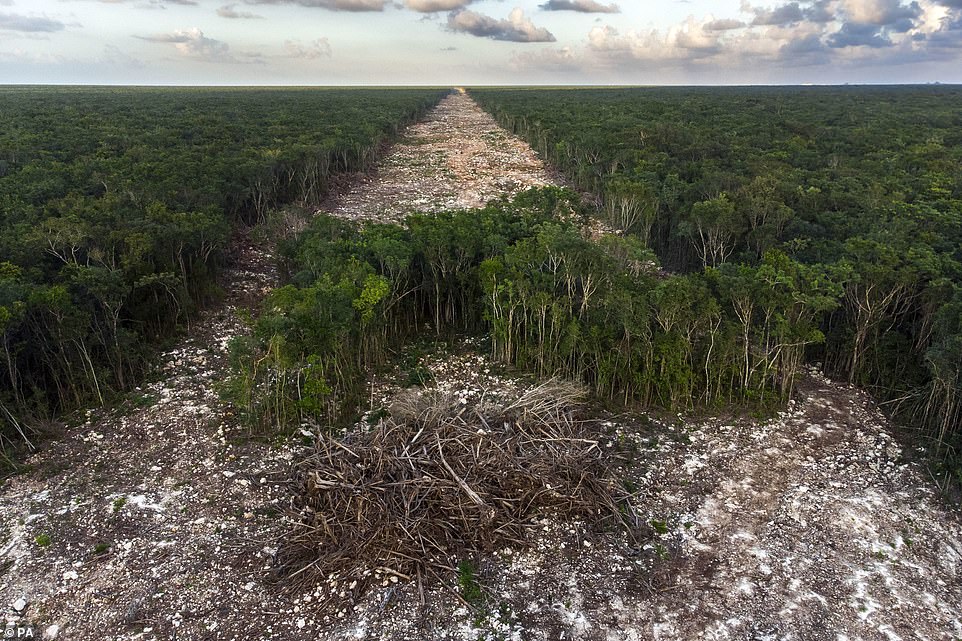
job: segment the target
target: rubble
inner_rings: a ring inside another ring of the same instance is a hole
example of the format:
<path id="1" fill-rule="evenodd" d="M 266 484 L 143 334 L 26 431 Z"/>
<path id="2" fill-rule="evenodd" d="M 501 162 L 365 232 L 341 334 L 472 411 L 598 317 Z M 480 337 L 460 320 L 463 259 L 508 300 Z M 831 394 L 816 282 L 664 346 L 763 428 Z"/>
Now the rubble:
<path id="1" fill-rule="evenodd" d="M 622 536 L 593 534 L 589 523 L 544 520 L 528 547 L 497 549 L 479 564 L 485 587 L 485 605 L 470 611 L 441 586 L 426 590 L 424 607 L 414 584 L 405 584 L 365 597 L 317 638 L 329 641 L 348 638 L 369 640 L 513 638 L 535 641 L 563 639 L 671 640 L 710 639 L 962 639 L 962 518 L 942 504 L 920 466 L 905 455 L 870 396 L 852 387 L 832 382 L 812 370 L 805 375 L 798 397 L 786 410 L 770 418 L 624 414 L 603 417 L 599 439 L 632 488 L 641 519 L 651 525 L 650 539 L 639 547 Z M 478 341 L 468 340 L 424 354 L 418 363 L 432 373 L 427 388 L 468 400 L 470 408 L 489 398 L 513 399 L 535 383 L 502 370 L 482 355 Z M 371 394 L 387 407 L 403 386 L 385 383 Z M 386 381 L 405 379 L 402 371 L 385 376 Z"/>
<path id="2" fill-rule="evenodd" d="M 530 146 L 505 131 L 464 92 L 455 92 L 447 97 L 422 121 L 409 127 L 401 138 L 379 162 L 372 173 L 361 177 L 324 207 L 325 211 L 346 219 L 396 223 L 412 212 L 432 212 L 480 207 L 501 196 L 512 195 L 527 188 L 550 185 L 556 183 Z"/>

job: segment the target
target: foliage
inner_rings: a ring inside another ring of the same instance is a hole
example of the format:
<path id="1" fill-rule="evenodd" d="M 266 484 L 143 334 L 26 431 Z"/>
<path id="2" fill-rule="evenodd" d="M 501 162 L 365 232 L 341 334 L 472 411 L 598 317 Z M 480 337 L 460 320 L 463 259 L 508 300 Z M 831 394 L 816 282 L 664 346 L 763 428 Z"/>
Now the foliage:
<path id="1" fill-rule="evenodd" d="M 586 382 L 600 398 L 680 409 L 735 403 L 759 404 L 790 397 L 807 348 L 824 340 L 818 324 L 836 306 L 841 290 L 826 270 L 796 261 L 779 250 L 768 250 L 758 266 L 726 265 L 703 272 L 668 276 L 658 271 L 656 257 L 634 238 L 609 235 L 595 241 L 583 237 L 578 200 L 571 192 L 550 188 L 525 192 L 512 201 L 495 202 L 483 209 L 408 218 L 406 225 L 368 225 L 358 228 L 321 215 L 286 250 L 295 282 L 270 295 L 255 326 L 255 338 L 236 340 L 232 396 L 256 427 L 269 431 L 308 421 L 331 425 L 353 420 L 368 371 L 385 360 L 393 349 L 428 326 L 435 333 L 489 331 L 494 358 L 545 377 L 561 376 Z"/>
<path id="2" fill-rule="evenodd" d="M 743 392 L 759 388 L 753 381 L 776 361 L 821 361 L 828 374 L 868 387 L 904 423 L 924 426 L 943 452 L 962 441 L 962 358 L 958 300 L 962 274 L 962 115 L 957 106 L 962 95 L 957 87 L 713 88 L 564 89 L 473 89 L 470 93 L 506 127 L 525 138 L 581 188 L 595 192 L 610 223 L 638 238 L 673 272 L 694 273 L 708 267 L 725 321 L 719 322 L 707 307 L 701 320 L 719 337 L 743 324 L 737 343 Z M 676 343 L 675 358 L 689 357 L 693 344 L 686 336 Z M 657 305 L 663 317 L 673 305 L 670 295 Z M 633 193 L 643 194 L 641 208 L 625 197 Z M 751 327 L 760 321 L 771 327 L 756 334 Z M 729 349 L 724 339 L 716 348 Z M 785 362 L 788 373 L 798 368 Z"/>
<path id="3" fill-rule="evenodd" d="M 6 87 L 0 94 L 0 429 L 0 441 L 28 439 L 30 419 L 92 403 L 105 404 L 119 391 L 132 388 L 145 369 L 151 346 L 190 321 L 196 308 L 217 294 L 215 280 L 233 227 L 263 220 L 271 210 L 286 202 L 316 203 L 324 196 L 335 173 L 367 168 L 382 143 L 436 102 L 445 92 L 433 90 L 304 90 L 65 88 Z M 378 294 L 377 283 L 372 283 L 365 304 Z"/>
<path id="4" fill-rule="evenodd" d="M 427 326 L 434 333 L 479 329 L 484 321 L 483 294 L 476 270 L 486 257 L 509 246 L 571 204 L 571 195 L 555 190 L 531 191 L 510 202 L 501 202 L 480 210 L 411 216 L 405 226 L 373 224 L 357 227 L 327 215 L 318 215 L 298 238 L 280 247 L 294 282 L 273 292 L 265 302 L 251 338 L 237 339 L 232 344 L 233 375 L 227 384 L 226 395 L 240 407 L 254 428 L 270 432 L 307 420 L 334 424 L 354 419 L 368 369 L 384 362 L 401 340 L 414 337 Z M 415 366 L 410 375 L 422 384 L 426 377 Z"/>
<path id="5" fill-rule="evenodd" d="M 480 607 L 483 603 L 484 597 L 482 589 L 478 579 L 478 570 L 474 563 L 469 560 L 462 560 L 457 567 L 457 581 L 460 594 L 463 600 L 470 605 L 474 607 Z"/>

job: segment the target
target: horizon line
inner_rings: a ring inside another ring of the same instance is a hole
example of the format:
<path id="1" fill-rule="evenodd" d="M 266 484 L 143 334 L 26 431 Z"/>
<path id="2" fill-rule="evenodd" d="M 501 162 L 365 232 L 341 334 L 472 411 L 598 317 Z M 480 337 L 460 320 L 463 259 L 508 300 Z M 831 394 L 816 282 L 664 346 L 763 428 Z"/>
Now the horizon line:
<path id="1" fill-rule="evenodd" d="M 650 84 L 640 83 L 610 84 L 576 83 L 508 83 L 448 84 L 444 83 L 430 84 L 390 84 L 368 83 L 346 84 L 258 84 L 236 83 L 210 84 L 142 83 L 82 83 L 4 82 L 0 81 L 0 88 L 30 87 L 121 88 L 261 88 L 281 89 L 348 88 L 421 88 L 428 89 L 451 88 L 656 88 L 760 88 L 795 87 L 799 88 L 818 87 L 924 87 L 929 86 L 958 87 L 962 86 L 962 82 L 929 81 L 925 82 L 850 82 L 828 83 L 765 83 L 697 84 L 675 83 Z"/>

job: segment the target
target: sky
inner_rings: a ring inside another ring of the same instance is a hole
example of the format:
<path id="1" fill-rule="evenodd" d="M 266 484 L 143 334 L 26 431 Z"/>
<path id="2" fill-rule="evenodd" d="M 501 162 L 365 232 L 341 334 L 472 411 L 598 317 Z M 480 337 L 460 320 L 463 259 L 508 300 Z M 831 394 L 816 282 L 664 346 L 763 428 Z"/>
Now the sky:
<path id="1" fill-rule="evenodd" d="M 962 82 L 962 0 L 757 0 L 575 0 L 0 0 L 0 84 L 266 85 L 461 85 L 568 84 L 797 84 Z"/>

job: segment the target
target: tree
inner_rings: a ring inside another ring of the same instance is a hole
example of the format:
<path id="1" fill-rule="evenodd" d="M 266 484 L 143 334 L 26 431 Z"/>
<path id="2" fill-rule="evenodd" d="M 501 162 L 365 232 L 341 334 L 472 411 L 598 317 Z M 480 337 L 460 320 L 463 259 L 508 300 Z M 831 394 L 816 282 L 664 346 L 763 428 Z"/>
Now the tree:
<path id="1" fill-rule="evenodd" d="M 746 213 L 749 231 L 747 237 L 748 243 L 758 258 L 777 244 L 793 215 L 793 211 L 778 198 L 777 191 L 778 183 L 772 175 L 757 176 L 742 190 L 743 208 Z"/>
<path id="2" fill-rule="evenodd" d="M 735 249 L 744 227 L 744 219 L 724 192 L 720 196 L 693 204 L 689 218 L 679 225 L 680 232 L 689 238 L 704 267 L 716 267 L 725 262 Z"/>
<path id="3" fill-rule="evenodd" d="M 604 197 L 604 210 L 609 223 L 619 230 L 637 235 L 646 246 L 650 241 L 651 231 L 660 211 L 660 202 L 657 190 L 651 184 L 631 181 L 618 177 L 608 182 Z"/>

